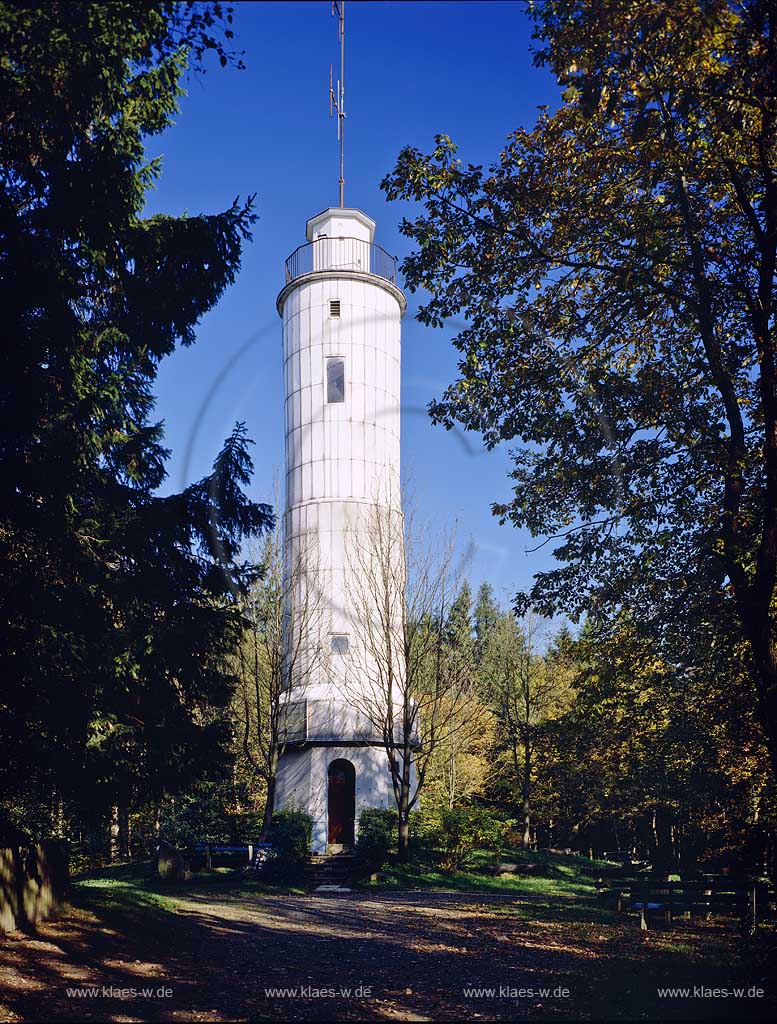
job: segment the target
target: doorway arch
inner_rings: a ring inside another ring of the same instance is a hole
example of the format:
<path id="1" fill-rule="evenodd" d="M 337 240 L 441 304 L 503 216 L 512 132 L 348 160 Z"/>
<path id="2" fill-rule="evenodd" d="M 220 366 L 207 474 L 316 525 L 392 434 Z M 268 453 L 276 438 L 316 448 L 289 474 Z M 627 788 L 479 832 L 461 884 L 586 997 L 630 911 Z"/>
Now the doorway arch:
<path id="1" fill-rule="evenodd" d="M 329 763 L 328 774 L 328 844 L 353 845 L 355 828 L 355 768 L 351 762 L 341 757 Z"/>

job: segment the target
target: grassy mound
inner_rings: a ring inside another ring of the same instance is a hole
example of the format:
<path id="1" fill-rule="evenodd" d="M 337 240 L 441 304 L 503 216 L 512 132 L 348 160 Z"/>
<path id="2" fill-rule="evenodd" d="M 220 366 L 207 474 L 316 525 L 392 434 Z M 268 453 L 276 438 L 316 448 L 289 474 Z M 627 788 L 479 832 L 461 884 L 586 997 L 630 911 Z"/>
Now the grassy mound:
<path id="1" fill-rule="evenodd" d="M 381 889 L 441 889 L 514 895 L 559 896 L 585 898 L 594 896 L 596 888 L 595 880 L 602 871 L 615 866 L 609 862 L 585 857 L 524 850 L 516 847 L 504 847 L 498 850 L 479 849 L 471 852 L 458 870 L 448 871 L 441 869 L 439 852 L 426 849 L 417 850 L 409 864 L 390 862 L 378 873 L 378 880 L 364 883 L 367 887 Z"/>

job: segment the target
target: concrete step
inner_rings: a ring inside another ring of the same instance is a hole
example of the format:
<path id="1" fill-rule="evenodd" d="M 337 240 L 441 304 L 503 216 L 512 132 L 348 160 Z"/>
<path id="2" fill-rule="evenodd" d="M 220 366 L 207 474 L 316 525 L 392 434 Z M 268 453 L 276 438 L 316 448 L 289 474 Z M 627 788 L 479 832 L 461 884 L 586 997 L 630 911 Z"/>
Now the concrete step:
<path id="1" fill-rule="evenodd" d="M 309 858 L 314 885 L 331 884 L 340 884 L 349 879 L 355 869 L 355 856 L 350 853 L 340 853 L 331 855 L 313 855 Z"/>

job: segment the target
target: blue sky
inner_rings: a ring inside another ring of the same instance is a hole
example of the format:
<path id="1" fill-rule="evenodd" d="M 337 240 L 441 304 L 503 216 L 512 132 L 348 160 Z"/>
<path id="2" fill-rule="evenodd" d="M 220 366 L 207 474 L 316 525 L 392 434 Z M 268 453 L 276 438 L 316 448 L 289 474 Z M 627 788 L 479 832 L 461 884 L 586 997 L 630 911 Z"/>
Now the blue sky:
<path id="1" fill-rule="evenodd" d="M 255 443 L 253 497 L 272 501 L 273 475 L 281 475 L 283 458 L 283 405 L 280 321 L 274 308 L 286 258 L 304 239 L 306 219 L 338 201 L 338 142 L 328 110 L 329 64 L 339 65 L 337 29 L 328 0 L 304 3 L 237 3 L 234 24 L 238 47 L 245 51 L 246 71 L 211 67 L 205 76 L 191 76 L 176 125 L 148 145 L 149 154 L 163 154 L 163 174 L 148 203 L 148 213 L 214 212 L 227 208 L 235 197 L 256 193 L 257 224 L 237 281 L 200 324 L 196 345 L 173 354 L 159 369 L 157 413 L 166 422 L 166 443 L 171 450 L 168 487 L 174 490 L 205 474 L 235 420 L 245 421 Z M 532 66 L 530 24 L 521 2 L 361 2 L 349 0 L 346 4 L 346 205 L 360 207 L 377 221 L 376 242 L 401 259 L 410 244 L 397 230 L 407 207 L 387 202 L 378 185 L 405 144 L 429 150 L 438 131 L 452 136 L 464 161 L 487 164 L 497 156 L 509 131 L 534 124 L 539 104 L 558 105 L 560 89 L 549 74 Z M 456 375 L 456 354 L 449 342 L 457 327 L 428 330 L 413 319 L 421 295 L 410 295 L 403 327 L 402 466 L 412 479 L 420 518 L 456 523 L 470 555 L 467 571 L 474 586 L 488 578 L 504 602 L 529 585 L 534 572 L 551 564 L 550 545 L 533 554 L 526 551 L 538 542 L 509 526 L 500 527 L 490 512 L 490 502 L 509 497 L 507 453 L 483 451 L 478 436 L 432 427 L 424 408 Z"/>

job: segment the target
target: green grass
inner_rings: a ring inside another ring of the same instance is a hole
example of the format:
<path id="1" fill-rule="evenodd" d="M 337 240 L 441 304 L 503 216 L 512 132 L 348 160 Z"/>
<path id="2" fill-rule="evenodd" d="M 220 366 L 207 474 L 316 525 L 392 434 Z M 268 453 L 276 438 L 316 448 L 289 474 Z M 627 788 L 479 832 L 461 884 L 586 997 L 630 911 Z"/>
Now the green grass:
<path id="1" fill-rule="evenodd" d="M 506 848 L 499 851 L 477 850 L 469 854 L 460 868 L 449 872 L 441 868 L 439 854 L 430 850 L 419 850 L 409 864 L 401 864 L 395 861 L 382 868 L 380 881 L 362 883 L 367 889 L 440 889 L 512 895 L 590 897 L 595 894 L 597 873 L 605 868 L 614 866 L 607 862 L 586 858 Z M 487 869 L 500 862 L 516 864 L 525 869 L 532 867 L 532 873 L 518 873 L 501 877 L 488 873 Z"/>
<path id="2" fill-rule="evenodd" d="M 420 847 L 409 864 L 391 863 L 382 869 L 380 882 L 361 881 L 354 884 L 361 890 L 442 890 L 532 897 L 532 915 L 542 914 L 551 907 L 542 903 L 542 897 L 573 897 L 586 902 L 586 916 L 607 920 L 610 912 L 591 906 L 590 898 L 595 894 L 597 873 L 610 865 L 606 862 L 577 857 L 504 848 L 500 851 L 478 850 L 472 852 L 457 871 L 441 869 L 439 852 Z M 189 882 L 165 882 L 157 876 L 151 861 L 114 866 L 84 875 L 74 881 L 72 902 L 99 913 L 102 917 L 152 915 L 174 913 L 181 899 L 194 898 L 215 901 L 237 899 L 273 893 L 304 893 L 305 888 L 267 885 L 251 873 L 227 868 L 197 873 Z M 532 866 L 533 874 L 520 873 L 499 878 L 487 872 L 488 867 L 501 862 L 513 863 L 523 867 Z M 557 916 L 561 909 L 556 903 L 553 913 Z"/>
<path id="3" fill-rule="evenodd" d="M 75 879 L 72 886 L 71 901 L 74 905 L 96 912 L 103 918 L 137 918 L 144 916 L 174 913 L 181 899 L 195 897 L 214 901 L 277 892 L 303 892 L 304 889 L 272 886 L 261 882 L 253 874 L 227 868 L 223 868 L 196 873 L 188 882 L 166 882 L 157 876 L 152 862 L 137 862 L 100 869 Z"/>

